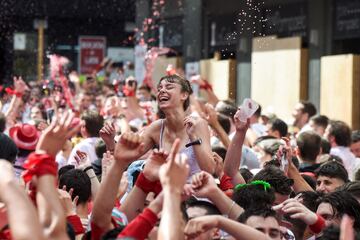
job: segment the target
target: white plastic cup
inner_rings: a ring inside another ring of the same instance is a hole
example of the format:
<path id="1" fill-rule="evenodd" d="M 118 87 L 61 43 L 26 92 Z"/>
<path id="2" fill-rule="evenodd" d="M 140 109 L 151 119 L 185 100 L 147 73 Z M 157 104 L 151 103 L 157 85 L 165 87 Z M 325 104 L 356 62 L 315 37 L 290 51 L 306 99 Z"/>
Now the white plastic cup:
<path id="1" fill-rule="evenodd" d="M 257 110 L 259 108 L 259 104 L 252 100 L 253 99 L 245 98 L 241 106 L 240 107 L 240 113 L 238 117 L 241 122 L 247 122 L 247 119 L 251 117 Z"/>

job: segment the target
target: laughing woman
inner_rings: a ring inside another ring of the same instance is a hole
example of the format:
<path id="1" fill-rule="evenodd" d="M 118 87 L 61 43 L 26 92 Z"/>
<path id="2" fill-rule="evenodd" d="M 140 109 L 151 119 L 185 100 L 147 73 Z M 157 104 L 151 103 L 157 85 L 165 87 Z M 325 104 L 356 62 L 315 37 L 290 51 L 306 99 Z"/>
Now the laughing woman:
<path id="1" fill-rule="evenodd" d="M 170 75 L 160 79 L 158 86 L 157 100 L 160 111 L 163 118 L 156 121 L 143 130 L 142 134 L 144 145 L 143 152 L 137 157 L 141 157 L 145 153 L 156 146 L 168 152 L 169 152 L 174 141 L 178 138 L 180 139 L 180 153 L 185 154 L 188 158 L 188 163 L 190 167 L 190 176 L 202 170 L 210 173 L 214 173 L 215 167 L 215 163 L 212 157 L 210 142 L 210 136 L 207 121 L 199 117 L 190 115 L 189 107 L 190 103 L 189 97 L 192 93 L 192 89 L 189 81 L 177 75 Z"/>

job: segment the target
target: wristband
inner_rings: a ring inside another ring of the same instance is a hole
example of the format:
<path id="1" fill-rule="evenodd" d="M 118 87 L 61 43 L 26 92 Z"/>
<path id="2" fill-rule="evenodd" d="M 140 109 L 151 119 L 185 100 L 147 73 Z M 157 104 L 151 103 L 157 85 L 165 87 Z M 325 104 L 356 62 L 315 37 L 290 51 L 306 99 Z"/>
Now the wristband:
<path id="1" fill-rule="evenodd" d="M 194 145 L 201 145 L 202 144 L 202 140 L 203 139 L 199 138 L 198 139 L 192 142 L 186 144 L 185 147 L 187 148 Z"/>
<path id="2" fill-rule="evenodd" d="M 17 91 L 12 89 L 8 87 L 9 88 L 5 88 L 6 93 L 8 93 L 10 95 L 16 95 L 16 97 L 20 98 L 24 95 L 22 93 L 18 92 Z"/>
<path id="3" fill-rule="evenodd" d="M 126 97 L 134 97 L 135 95 L 135 90 L 131 90 L 126 86 L 123 87 L 123 92 Z"/>
<path id="4" fill-rule="evenodd" d="M 162 188 L 161 187 L 160 181 L 151 181 L 147 179 L 143 173 L 144 172 L 141 172 L 138 177 L 136 181 L 135 186 L 139 187 L 140 189 L 146 193 L 153 192 L 157 194 L 160 193 Z"/>
<path id="5" fill-rule="evenodd" d="M 12 239 L 12 236 L 9 228 L 7 228 L 0 231 L 0 239 Z"/>
<path id="6" fill-rule="evenodd" d="M 228 176 L 225 174 L 224 174 L 221 179 L 220 182 L 220 186 L 219 186 L 222 191 L 226 191 L 230 189 L 232 190 L 234 187 L 231 181 L 232 181 L 232 178 Z"/>
<path id="7" fill-rule="evenodd" d="M 205 81 L 204 80 L 205 83 L 201 85 L 200 84 L 200 89 L 207 90 L 213 91 L 211 90 L 213 90 L 212 86 L 209 82 Z"/>
<path id="8" fill-rule="evenodd" d="M 83 226 L 79 217 L 80 216 L 74 215 L 70 216 L 69 216 L 66 218 L 69 224 L 73 227 L 73 228 L 76 236 L 77 235 L 85 233 L 85 230 Z"/>
<path id="9" fill-rule="evenodd" d="M 93 166 L 89 165 L 91 166 L 86 166 L 88 167 L 84 168 L 83 172 L 85 173 L 89 170 L 92 169 L 93 171 Z"/>
<path id="10" fill-rule="evenodd" d="M 320 215 L 316 214 L 317 216 L 317 221 L 313 224 L 309 226 L 310 230 L 314 233 L 317 234 L 321 232 L 325 226 L 325 221 Z"/>
<path id="11" fill-rule="evenodd" d="M 54 157 L 47 154 L 43 154 L 31 153 L 28 158 L 25 162 L 23 166 L 26 170 L 24 171 L 22 176 L 25 183 L 31 181 L 32 177 L 35 176 L 39 177 L 45 175 L 51 175 L 56 176 L 57 174 L 58 165 L 55 161 Z"/>

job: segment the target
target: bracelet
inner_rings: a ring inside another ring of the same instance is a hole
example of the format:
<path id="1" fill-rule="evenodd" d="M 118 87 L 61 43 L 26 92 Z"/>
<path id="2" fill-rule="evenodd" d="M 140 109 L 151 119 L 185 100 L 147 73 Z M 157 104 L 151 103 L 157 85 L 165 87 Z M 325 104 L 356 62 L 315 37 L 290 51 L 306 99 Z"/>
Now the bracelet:
<path id="1" fill-rule="evenodd" d="M 86 172 L 91 169 L 93 170 L 93 167 L 91 166 L 86 166 L 88 167 L 84 168 L 83 172 L 87 173 Z"/>
<path id="2" fill-rule="evenodd" d="M 91 179 L 97 178 L 97 176 L 95 175 L 93 176 L 90 177 L 89 175 L 90 180 Z"/>
<path id="3" fill-rule="evenodd" d="M 84 233 L 85 233 L 85 229 L 84 229 L 80 219 L 77 215 L 71 215 L 66 218 L 68 223 L 72 226 L 74 230 L 76 235 L 78 235 Z"/>
<path id="4" fill-rule="evenodd" d="M 186 144 L 185 147 L 187 148 L 191 146 L 197 145 L 201 145 L 202 144 L 202 140 L 203 139 L 199 138 L 198 139 L 192 142 Z"/>
<path id="5" fill-rule="evenodd" d="M 232 204 L 227 214 L 227 216 L 229 216 L 235 204 L 234 200 L 233 202 L 232 200 Z"/>

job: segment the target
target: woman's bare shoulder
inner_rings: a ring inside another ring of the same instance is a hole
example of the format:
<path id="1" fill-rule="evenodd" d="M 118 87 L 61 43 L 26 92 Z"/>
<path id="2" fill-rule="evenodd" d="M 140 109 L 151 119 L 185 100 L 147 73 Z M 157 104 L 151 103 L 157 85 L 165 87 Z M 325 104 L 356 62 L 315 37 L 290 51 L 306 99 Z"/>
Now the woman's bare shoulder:
<path id="1" fill-rule="evenodd" d="M 156 120 L 149 125 L 149 127 L 153 129 L 153 130 L 157 129 L 160 130 L 161 128 L 162 123 L 163 119 L 159 119 L 157 120 Z"/>
<path id="2" fill-rule="evenodd" d="M 153 122 L 149 125 L 146 127 L 144 131 L 146 135 L 151 137 L 154 140 L 158 138 L 159 136 L 162 123 L 162 119 L 160 119 Z"/>

